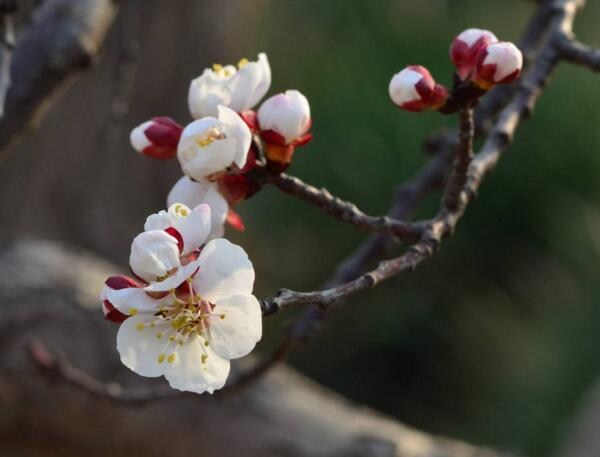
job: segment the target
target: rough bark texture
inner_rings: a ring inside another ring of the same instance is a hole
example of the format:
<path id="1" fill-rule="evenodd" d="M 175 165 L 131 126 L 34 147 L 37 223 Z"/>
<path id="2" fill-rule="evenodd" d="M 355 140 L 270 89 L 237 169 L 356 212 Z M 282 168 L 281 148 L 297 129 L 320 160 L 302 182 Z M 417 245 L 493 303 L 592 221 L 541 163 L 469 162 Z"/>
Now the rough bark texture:
<path id="1" fill-rule="evenodd" d="M 42 342 L 53 353 L 64 353 L 73 364 L 105 381 L 116 381 L 130 387 L 155 385 L 165 381 L 158 380 L 148 381 L 129 372 L 119 364 L 114 341 L 116 328 L 101 319 L 97 297 L 98 288 L 104 277 L 117 268 L 88 254 L 68 250 L 56 243 L 28 240 L 5 245 L 0 255 L 0 289 L 2 296 L 0 319 L 0 406 L 0 439 L 2 455 L 25 457 L 52 456 L 180 456 L 184 455 L 265 457 L 272 456 L 350 457 L 355 456 L 449 457 L 498 456 L 495 452 L 418 432 L 363 407 L 353 405 L 288 368 L 279 366 L 258 382 L 239 394 L 224 397 L 183 394 L 171 398 L 136 406 L 99 399 L 61 380 L 48 377 L 30 357 L 28 348 L 32 341 Z"/>

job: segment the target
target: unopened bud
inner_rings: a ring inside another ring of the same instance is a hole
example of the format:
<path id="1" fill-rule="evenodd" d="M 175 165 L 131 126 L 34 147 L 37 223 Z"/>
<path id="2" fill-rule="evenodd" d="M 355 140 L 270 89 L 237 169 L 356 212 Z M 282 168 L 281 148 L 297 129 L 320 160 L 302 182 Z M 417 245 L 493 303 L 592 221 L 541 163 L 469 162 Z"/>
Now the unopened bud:
<path id="1" fill-rule="evenodd" d="M 411 65 L 394 75 L 389 84 L 389 94 L 393 102 L 398 106 L 403 109 L 414 112 L 418 112 L 426 110 L 434 110 L 443 106 L 448 96 L 448 92 L 443 85 L 437 84 L 429 72 L 426 68 L 418 65 Z"/>
<path id="2" fill-rule="evenodd" d="M 475 28 L 470 28 L 460 33 L 453 41 L 450 48 L 450 57 L 456 68 L 461 79 L 465 79 L 472 73 L 475 68 L 479 51 L 489 45 L 498 42 L 497 38 L 491 31 Z"/>
<path id="3" fill-rule="evenodd" d="M 523 57 L 521 52 L 513 43 L 507 42 L 499 42 L 490 45 L 479 51 L 475 72 L 472 79 L 474 83 L 486 90 L 498 84 L 503 84 L 511 82 L 519 76 L 523 65 Z"/>
<path id="4" fill-rule="evenodd" d="M 132 130 L 130 136 L 130 141 L 134 149 L 142 154 L 146 155 L 159 160 L 164 160 L 172 158 L 177 154 L 177 147 L 183 128 L 176 122 L 168 117 L 156 117 L 149 121 L 145 122 Z"/>

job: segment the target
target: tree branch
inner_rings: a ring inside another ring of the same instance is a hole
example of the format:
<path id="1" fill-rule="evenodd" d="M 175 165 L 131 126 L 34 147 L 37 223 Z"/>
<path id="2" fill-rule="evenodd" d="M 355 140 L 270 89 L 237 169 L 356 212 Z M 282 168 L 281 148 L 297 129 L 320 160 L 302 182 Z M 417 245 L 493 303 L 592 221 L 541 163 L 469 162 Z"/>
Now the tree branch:
<path id="1" fill-rule="evenodd" d="M 266 299 L 261 302 L 264 314 L 268 315 L 290 306 L 314 304 L 324 308 L 348 296 L 373 287 L 386 279 L 403 272 L 411 271 L 436 251 L 443 239 L 450 236 L 468 204 L 474 197 L 486 174 L 495 167 L 502 153 L 512 142 L 515 131 L 521 120 L 530 114 L 547 81 L 560 59 L 560 53 L 557 48 L 557 39 L 572 34 L 572 27 L 576 11 L 584 3 L 577 0 L 558 0 L 553 3 L 552 16 L 548 23 L 548 32 L 549 36 L 532 65 L 522 78 L 510 103 L 501 112 L 480 152 L 470 164 L 467 178 L 460 196 L 464 203 L 453 208 L 443 207 L 438 215 L 431 221 L 423 232 L 419 241 L 402 256 L 382 262 L 375 269 L 339 286 L 312 292 L 298 292 L 287 289 L 281 289 L 276 297 Z"/>
<path id="2" fill-rule="evenodd" d="M 5 115 L 0 124 L 0 150 L 18 139 L 18 135 L 32 123 L 36 122 L 45 114 L 56 97 L 76 73 L 85 68 L 89 67 L 99 48 L 116 13 L 116 7 L 112 0 L 45 0 L 35 13 L 32 23 L 17 42 L 13 55 L 10 76 L 12 83 L 7 93 Z"/>
<path id="3" fill-rule="evenodd" d="M 562 58 L 572 63 L 586 67 L 595 72 L 600 72 L 600 50 L 594 48 L 563 35 L 557 42 L 559 51 Z"/>
<path id="4" fill-rule="evenodd" d="M 319 189 L 306 183 L 295 177 L 283 173 L 278 175 L 269 175 L 269 182 L 287 194 L 301 198 L 313 204 L 336 219 L 349 223 L 362 230 L 370 230 L 398 237 L 407 240 L 417 240 L 423 231 L 420 225 L 395 219 L 388 216 L 371 216 L 364 213 L 354 204 L 334 196 L 325 188 Z"/>

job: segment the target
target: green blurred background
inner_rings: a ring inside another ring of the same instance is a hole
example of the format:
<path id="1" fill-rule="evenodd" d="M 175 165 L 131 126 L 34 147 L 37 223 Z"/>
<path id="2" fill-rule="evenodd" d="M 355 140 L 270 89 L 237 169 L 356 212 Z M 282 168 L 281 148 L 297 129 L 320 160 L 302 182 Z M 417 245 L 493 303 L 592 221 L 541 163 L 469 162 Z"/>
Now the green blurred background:
<path id="1" fill-rule="evenodd" d="M 583 69 L 562 65 L 542 97 L 533 118 L 519 129 L 515 143 L 483 186 L 479 196 L 440 253 L 411 275 L 391 280 L 374 291 L 361 294 L 330 314 L 321 336 L 292 356 L 291 363 L 318 381 L 351 398 L 425 430 L 537 456 L 550 455 L 576 411 L 581 395 L 594 385 L 600 373 L 600 113 L 600 78 Z M 0 178 L 25 190 L 0 196 L 2 234 L 47 236 L 89 248 L 125 266 L 131 238 L 141 229 L 145 215 L 158 210 L 179 173 L 177 164 L 152 162 L 129 152 L 128 130 L 152 115 L 166 114 L 187 122 L 186 94 L 188 81 L 214 62 L 229 63 L 267 51 L 273 71 L 272 93 L 291 88 L 302 90 L 312 105 L 314 141 L 297 152 L 290 172 L 359 205 L 369 213 L 385 213 L 394 187 L 428 160 L 421 147 L 424 137 L 442 126 L 456 126 L 456 118 L 429 113 L 414 115 L 394 109 L 386 94 L 390 77 L 409 63 L 426 65 L 439 82 L 450 84 L 452 67 L 447 56 L 452 37 L 469 26 L 489 28 L 501 38 L 517 42 L 535 3 L 515 0 L 282 0 L 172 1 L 148 0 L 136 22 L 140 34 L 137 71 L 124 114 L 106 114 L 106 104 L 121 88 L 102 89 L 101 81 L 121 81 L 117 65 L 123 50 L 107 53 L 95 75 L 87 75 L 73 87 L 38 131 L 4 161 Z M 229 235 L 248 250 L 257 270 L 257 296 L 272 296 L 280 286 L 304 291 L 317 288 L 365 235 L 270 187 L 238 207 L 246 222 L 246 233 Z M 575 26 L 580 40 L 600 45 L 600 3 L 591 1 Z M 267 352 L 277 344 L 293 313 L 265 320 L 266 336 L 259 350 Z M 107 46 L 118 49 L 121 38 L 129 32 L 127 16 L 118 23 Z M 439 195 L 432 195 L 417 216 L 430 217 L 437 207 Z M 41 157 L 50 157 L 58 172 L 41 165 Z M 117 196 L 111 189 L 126 185 Z"/>

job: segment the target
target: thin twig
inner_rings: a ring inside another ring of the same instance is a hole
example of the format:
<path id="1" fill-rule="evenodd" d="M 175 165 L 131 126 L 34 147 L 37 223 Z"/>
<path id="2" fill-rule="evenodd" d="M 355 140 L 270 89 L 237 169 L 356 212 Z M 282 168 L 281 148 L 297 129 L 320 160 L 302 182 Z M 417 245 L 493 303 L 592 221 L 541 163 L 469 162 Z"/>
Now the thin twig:
<path id="1" fill-rule="evenodd" d="M 182 393 L 166 386 L 125 388 L 114 382 L 104 382 L 92 376 L 71 364 L 65 356 L 54 357 L 41 342 L 35 341 L 29 344 L 28 348 L 29 354 L 36 365 L 42 369 L 47 376 L 66 382 L 95 397 L 122 403 L 135 404 L 141 404 L 174 397 Z"/>
<path id="2" fill-rule="evenodd" d="M 586 67 L 595 72 L 600 72 L 600 50 L 587 45 L 563 35 L 557 40 L 558 48 L 562 58 L 572 63 Z"/>
<path id="3" fill-rule="evenodd" d="M 269 182 L 287 194 L 299 197 L 313 204 L 335 218 L 353 225 L 359 229 L 374 231 L 391 235 L 407 240 L 415 241 L 419 238 L 423 230 L 421 225 L 395 219 L 388 216 L 371 216 L 364 213 L 354 204 L 334 196 L 325 188 L 319 189 L 302 181 L 298 178 L 284 173 L 277 175 L 269 175 Z"/>

